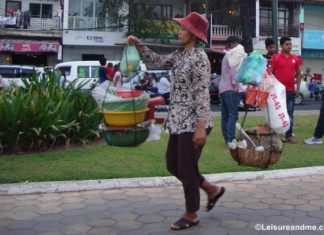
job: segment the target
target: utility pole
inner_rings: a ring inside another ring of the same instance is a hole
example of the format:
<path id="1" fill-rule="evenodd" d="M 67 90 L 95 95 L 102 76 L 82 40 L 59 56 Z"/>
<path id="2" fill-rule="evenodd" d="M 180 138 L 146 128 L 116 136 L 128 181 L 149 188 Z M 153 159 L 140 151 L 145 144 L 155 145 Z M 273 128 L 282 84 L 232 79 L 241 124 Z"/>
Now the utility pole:
<path id="1" fill-rule="evenodd" d="M 275 42 L 276 48 L 276 52 L 278 52 L 278 46 L 279 48 L 278 41 L 278 0 L 272 0 L 272 31 L 273 38 Z"/>
<path id="2" fill-rule="evenodd" d="M 251 36 L 250 20 L 249 15 L 250 11 L 249 6 L 249 0 L 240 0 L 240 11 L 241 27 L 242 31 L 243 45 L 245 49 L 246 52 L 249 53 L 253 51 L 253 46 Z"/>

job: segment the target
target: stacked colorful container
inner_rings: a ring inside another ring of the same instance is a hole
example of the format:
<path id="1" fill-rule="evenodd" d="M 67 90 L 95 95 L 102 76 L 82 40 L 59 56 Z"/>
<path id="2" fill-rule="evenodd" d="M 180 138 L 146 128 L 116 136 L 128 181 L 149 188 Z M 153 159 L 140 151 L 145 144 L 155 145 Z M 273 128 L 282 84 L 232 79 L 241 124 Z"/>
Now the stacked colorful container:
<path id="1" fill-rule="evenodd" d="M 142 127 L 137 125 L 144 121 L 146 113 L 149 109 L 147 108 L 148 104 L 149 98 L 148 96 L 142 95 L 142 91 L 117 91 L 116 95 L 117 94 L 121 99 L 109 101 L 104 102 L 103 109 L 103 115 L 106 126 L 103 131 L 105 139 L 108 144 L 112 146 L 127 147 L 131 147 L 139 145 L 146 141 L 149 134 L 149 130 L 148 127 Z"/>

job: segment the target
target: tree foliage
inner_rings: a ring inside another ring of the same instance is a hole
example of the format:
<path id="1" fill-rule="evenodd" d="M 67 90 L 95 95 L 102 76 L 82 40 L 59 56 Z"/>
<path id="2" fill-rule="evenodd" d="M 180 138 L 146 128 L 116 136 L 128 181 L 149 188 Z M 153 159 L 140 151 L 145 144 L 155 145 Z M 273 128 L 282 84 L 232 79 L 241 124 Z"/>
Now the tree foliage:
<path id="1" fill-rule="evenodd" d="M 112 17 L 119 20 L 122 16 L 125 20 L 126 18 L 128 28 L 127 32 L 128 36 L 130 34 L 135 35 L 142 38 L 154 38 L 152 39 L 164 38 L 172 32 L 176 32 L 176 24 L 172 23 L 168 20 L 163 18 L 157 20 L 155 15 L 154 8 L 156 1 L 152 0 L 99 0 L 103 5 L 103 9 L 101 15 L 106 16 Z"/>

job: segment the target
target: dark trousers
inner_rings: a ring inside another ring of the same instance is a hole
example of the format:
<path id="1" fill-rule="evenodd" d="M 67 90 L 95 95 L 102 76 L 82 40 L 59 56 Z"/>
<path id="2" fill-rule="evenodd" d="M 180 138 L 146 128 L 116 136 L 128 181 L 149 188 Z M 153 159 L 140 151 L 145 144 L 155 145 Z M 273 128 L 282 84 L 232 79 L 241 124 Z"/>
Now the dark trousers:
<path id="1" fill-rule="evenodd" d="M 175 134 L 177 135 L 170 135 L 167 150 L 166 156 L 167 168 L 169 172 L 181 181 L 184 190 L 185 198 L 186 211 L 191 212 L 195 212 L 199 210 L 200 206 L 200 195 L 199 188 L 205 179 L 199 172 L 198 163 L 203 147 L 195 148 L 194 146 L 193 139 L 194 133 L 188 132 L 190 133 Z M 207 132 L 209 134 L 211 130 L 210 128 Z"/>
<path id="2" fill-rule="evenodd" d="M 316 128 L 315 127 L 314 137 L 318 138 L 322 138 L 324 134 L 324 94 L 322 97 L 322 102 L 320 111 L 320 115 L 318 120 Z"/>
<path id="3" fill-rule="evenodd" d="M 295 94 L 296 93 L 292 91 L 288 91 L 286 92 L 287 110 L 290 120 L 290 127 L 288 131 L 286 133 L 286 139 L 289 139 L 287 138 L 292 137 L 293 131 L 294 115 L 293 116 L 294 112 Z"/>

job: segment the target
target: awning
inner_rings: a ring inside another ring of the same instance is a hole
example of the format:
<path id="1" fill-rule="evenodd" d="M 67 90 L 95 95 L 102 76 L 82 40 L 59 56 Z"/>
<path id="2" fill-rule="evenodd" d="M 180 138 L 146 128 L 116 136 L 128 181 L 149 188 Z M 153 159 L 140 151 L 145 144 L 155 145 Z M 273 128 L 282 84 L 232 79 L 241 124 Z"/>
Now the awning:
<path id="1" fill-rule="evenodd" d="M 53 41 L 32 41 L 12 40 L 0 40 L 0 52 L 33 52 L 58 53 L 59 51 L 59 46 L 60 46 L 59 42 Z"/>

